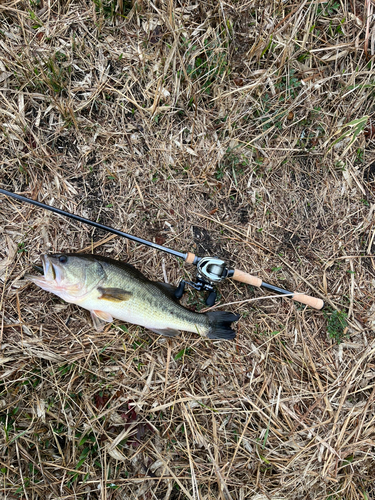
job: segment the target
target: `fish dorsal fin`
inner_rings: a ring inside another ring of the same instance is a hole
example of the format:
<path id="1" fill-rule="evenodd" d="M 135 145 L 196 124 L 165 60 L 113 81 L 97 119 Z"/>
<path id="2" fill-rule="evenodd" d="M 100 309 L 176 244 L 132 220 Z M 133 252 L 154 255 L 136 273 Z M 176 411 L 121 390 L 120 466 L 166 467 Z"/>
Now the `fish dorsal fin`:
<path id="1" fill-rule="evenodd" d="M 164 292 L 171 298 L 174 300 L 178 301 L 179 299 L 178 300 L 175 296 L 175 291 L 178 288 L 170 284 L 162 282 L 156 282 L 155 285 Z"/>
<path id="2" fill-rule="evenodd" d="M 117 302 L 125 301 L 129 300 L 132 296 L 132 293 L 127 291 L 120 288 L 112 288 L 98 287 L 98 291 L 102 294 L 99 298 L 100 299 Z"/>
<path id="3" fill-rule="evenodd" d="M 161 329 L 157 329 L 149 328 L 151 331 L 157 334 L 169 337 L 173 337 L 177 335 L 179 335 L 180 332 L 177 330 L 170 328 Z"/>
<path id="4" fill-rule="evenodd" d="M 90 311 L 93 324 L 94 328 L 99 332 L 103 331 L 105 322 L 111 322 L 113 321 L 113 317 L 108 313 L 103 311 L 97 310 L 92 310 Z"/>

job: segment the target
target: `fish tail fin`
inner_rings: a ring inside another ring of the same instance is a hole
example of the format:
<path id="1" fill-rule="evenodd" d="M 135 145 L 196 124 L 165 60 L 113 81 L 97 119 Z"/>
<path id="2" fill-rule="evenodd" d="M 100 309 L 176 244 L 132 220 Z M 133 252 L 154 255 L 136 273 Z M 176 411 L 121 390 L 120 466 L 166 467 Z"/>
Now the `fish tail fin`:
<path id="1" fill-rule="evenodd" d="M 231 328 L 231 324 L 236 321 L 240 318 L 240 316 L 229 312 L 221 311 L 212 311 L 206 313 L 209 323 L 209 328 L 208 332 L 207 337 L 211 339 L 221 339 L 228 340 L 236 338 L 236 332 Z"/>

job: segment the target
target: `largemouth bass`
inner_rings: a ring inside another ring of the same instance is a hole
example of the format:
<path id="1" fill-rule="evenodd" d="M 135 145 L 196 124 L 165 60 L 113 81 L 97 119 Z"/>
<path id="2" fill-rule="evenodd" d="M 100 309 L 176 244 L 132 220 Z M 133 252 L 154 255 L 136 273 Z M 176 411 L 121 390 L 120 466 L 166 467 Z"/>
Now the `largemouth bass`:
<path id="1" fill-rule="evenodd" d="M 196 333 L 211 339 L 234 339 L 237 333 L 231 328 L 231 323 L 238 320 L 239 316 L 229 312 L 213 311 L 205 313 L 196 313 L 180 305 L 174 297 L 175 288 L 168 284 L 153 282 L 148 279 L 131 265 L 98 255 L 68 254 L 44 254 L 42 258 L 44 276 L 27 276 L 30 280 L 43 289 L 53 293 L 69 303 L 73 303 L 90 311 L 94 326 L 98 330 L 102 330 L 105 322 L 112 322 L 114 318 L 142 326 L 158 334 L 172 337 L 178 334 L 180 330 Z"/>

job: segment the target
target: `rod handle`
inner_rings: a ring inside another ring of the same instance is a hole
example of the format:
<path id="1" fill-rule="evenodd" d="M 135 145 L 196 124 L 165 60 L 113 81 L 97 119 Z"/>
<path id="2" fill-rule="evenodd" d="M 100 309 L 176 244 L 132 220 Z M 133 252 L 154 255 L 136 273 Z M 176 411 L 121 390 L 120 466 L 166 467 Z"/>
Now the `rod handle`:
<path id="1" fill-rule="evenodd" d="M 244 272 L 237 269 L 235 269 L 232 278 L 233 279 L 237 281 L 251 285 L 257 287 L 261 287 L 262 283 L 262 281 L 260 278 L 256 277 Z"/>
<path id="2" fill-rule="evenodd" d="M 296 293 L 296 291 L 292 298 L 295 301 L 309 306 L 315 309 L 320 310 L 324 307 L 324 301 L 321 299 L 312 297 L 301 293 Z"/>

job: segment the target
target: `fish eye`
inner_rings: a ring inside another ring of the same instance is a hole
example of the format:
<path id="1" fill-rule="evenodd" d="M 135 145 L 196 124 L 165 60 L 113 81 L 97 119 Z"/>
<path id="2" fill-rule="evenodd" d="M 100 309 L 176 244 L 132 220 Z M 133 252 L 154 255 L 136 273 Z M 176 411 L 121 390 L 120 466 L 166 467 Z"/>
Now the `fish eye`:
<path id="1" fill-rule="evenodd" d="M 68 259 L 66 255 L 60 255 L 59 258 L 59 262 L 63 264 L 65 264 L 66 263 Z"/>

